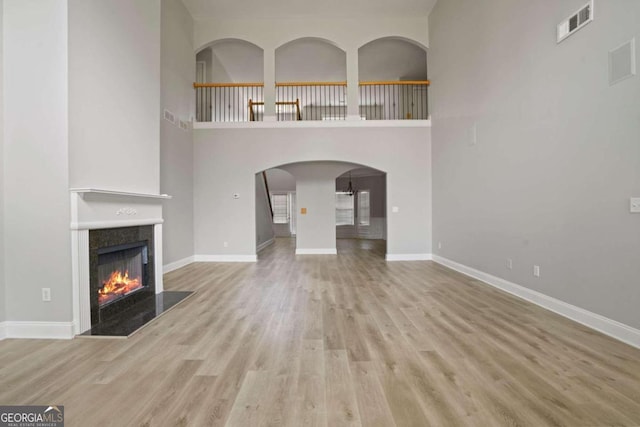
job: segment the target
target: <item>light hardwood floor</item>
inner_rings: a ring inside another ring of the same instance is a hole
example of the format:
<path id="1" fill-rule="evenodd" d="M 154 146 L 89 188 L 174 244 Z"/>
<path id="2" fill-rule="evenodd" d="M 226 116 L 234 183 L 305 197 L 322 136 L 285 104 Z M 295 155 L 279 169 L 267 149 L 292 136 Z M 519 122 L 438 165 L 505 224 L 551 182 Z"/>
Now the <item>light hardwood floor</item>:
<path id="1" fill-rule="evenodd" d="M 77 339 L 69 341 L 7 340 L 0 342 L 0 404 L 64 404 L 68 426 L 184 426 L 432 426 L 572 426 L 640 426 L 640 351 L 431 262 L 384 262 L 382 242 L 338 240 L 339 256 L 295 256 L 290 239 L 282 239 L 261 253 L 257 264 L 193 264 L 164 276 L 167 290 L 194 290 L 198 293 L 127 340 Z"/>

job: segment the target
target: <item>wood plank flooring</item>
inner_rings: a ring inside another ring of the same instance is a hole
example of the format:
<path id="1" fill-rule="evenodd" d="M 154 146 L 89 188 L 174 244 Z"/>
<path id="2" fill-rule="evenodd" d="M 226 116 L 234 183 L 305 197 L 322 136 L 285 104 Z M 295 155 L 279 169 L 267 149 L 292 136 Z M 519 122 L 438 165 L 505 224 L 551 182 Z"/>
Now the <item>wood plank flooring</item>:
<path id="1" fill-rule="evenodd" d="M 77 339 L 68 341 L 10 340 L 0 341 L 0 404 L 64 404 L 68 426 L 468 426 L 640 426 L 640 351 L 566 319 L 431 262 L 385 262 L 383 241 L 338 240 L 338 256 L 293 256 L 293 240 L 280 238 L 276 244 L 262 251 L 256 264 L 195 263 L 165 276 L 166 290 L 194 290 L 198 293 L 127 340 Z"/>

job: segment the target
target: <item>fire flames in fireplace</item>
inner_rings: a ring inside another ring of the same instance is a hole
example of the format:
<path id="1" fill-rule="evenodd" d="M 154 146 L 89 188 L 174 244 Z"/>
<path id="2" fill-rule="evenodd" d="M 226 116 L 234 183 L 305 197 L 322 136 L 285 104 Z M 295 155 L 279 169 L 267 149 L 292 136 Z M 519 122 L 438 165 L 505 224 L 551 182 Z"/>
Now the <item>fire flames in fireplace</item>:
<path id="1" fill-rule="evenodd" d="M 99 297 L 98 295 L 99 304 L 104 304 L 119 298 L 136 290 L 142 287 L 142 281 L 140 277 L 132 278 L 129 277 L 129 272 L 125 270 L 124 274 L 120 271 L 113 271 L 108 280 L 104 282 L 102 287 L 98 291 Z"/>

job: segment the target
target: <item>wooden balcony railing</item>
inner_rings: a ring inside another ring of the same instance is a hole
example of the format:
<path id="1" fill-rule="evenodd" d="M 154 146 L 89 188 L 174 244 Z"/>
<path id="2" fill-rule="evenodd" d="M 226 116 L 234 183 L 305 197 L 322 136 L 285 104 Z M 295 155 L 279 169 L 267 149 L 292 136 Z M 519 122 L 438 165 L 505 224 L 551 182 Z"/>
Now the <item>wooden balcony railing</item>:
<path id="1" fill-rule="evenodd" d="M 289 102 L 294 99 L 299 101 L 299 120 L 344 120 L 346 117 L 346 101 L 347 95 L 346 90 L 347 86 L 347 82 L 286 82 L 282 83 L 276 83 L 276 104 Z M 293 108 L 286 108 L 286 104 L 282 104 L 276 111 L 277 120 L 282 121 L 295 120 Z"/>
<path id="2" fill-rule="evenodd" d="M 418 81 L 382 81 L 360 82 L 359 87 L 359 108 L 360 116 L 367 120 L 428 120 L 428 88 L 430 83 L 427 79 Z"/>
<path id="3" fill-rule="evenodd" d="M 278 121 L 322 120 L 345 120 L 347 113 L 347 82 L 282 82 L 275 85 L 275 114 Z M 424 120 L 428 118 L 428 80 L 419 81 L 383 81 L 359 82 L 359 112 L 361 117 L 367 120 Z M 194 83 L 196 94 L 196 120 L 200 122 L 233 122 L 262 121 L 264 114 L 264 83 Z"/>
<path id="4" fill-rule="evenodd" d="M 250 99 L 259 102 L 263 102 L 263 83 L 194 83 L 194 87 L 196 92 L 196 121 L 201 122 L 245 122 L 250 120 L 249 112 L 247 106 Z M 254 116 L 254 120 L 262 120 L 262 110 L 256 109 Z"/>

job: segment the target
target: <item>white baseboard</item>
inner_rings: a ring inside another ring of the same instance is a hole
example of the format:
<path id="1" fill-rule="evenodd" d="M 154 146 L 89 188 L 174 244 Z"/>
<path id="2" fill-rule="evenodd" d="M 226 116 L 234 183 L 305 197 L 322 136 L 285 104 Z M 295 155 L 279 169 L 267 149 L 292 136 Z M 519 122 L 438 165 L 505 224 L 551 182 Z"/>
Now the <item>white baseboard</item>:
<path id="1" fill-rule="evenodd" d="M 640 330 L 634 328 L 603 316 L 589 311 L 527 288 L 489 274 L 439 256 L 434 255 L 433 260 L 438 263 L 464 274 L 479 280 L 551 311 L 575 321 L 635 347 L 640 349 Z"/>
<path id="2" fill-rule="evenodd" d="M 257 262 L 257 255 L 194 255 L 194 262 Z"/>
<path id="3" fill-rule="evenodd" d="M 195 256 L 190 256 L 168 264 L 163 265 L 163 273 L 165 274 L 173 271 L 183 267 L 194 262 L 195 262 Z"/>
<path id="4" fill-rule="evenodd" d="M 0 322 L 0 341 L 6 338 L 6 326 L 5 322 Z"/>
<path id="5" fill-rule="evenodd" d="M 257 248 L 256 252 L 258 253 L 267 247 L 275 243 L 275 238 L 271 238 L 271 239 L 257 246 Z"/>
<path id="6" fill-rule="evenodd" d="M 297 247 L 295 254 L 298 255 L 336 255 L 337 253 L 337 249 L 335 248 L 313 249 L 304 249 L 300 248 L 299 250 Z"/>
<path id="7" fill-rule="evenodd" d="M 17 321 L 6 321 L 0 329 L 4 329 L 4 338 L 39 339 L 72 339 L 74 336 L 74 331 L 73 322 L 39 322 Z"/>
<path id="8" fill-rule="evenodd" d="M 425 254 L 386 254 L 385 258 L 387 262 L 388 261 L 427 261 L 432 259 L 432 255 L 424 253 Z"/>

